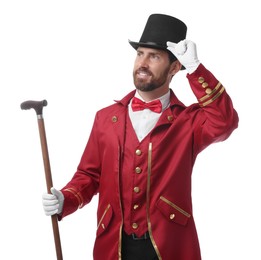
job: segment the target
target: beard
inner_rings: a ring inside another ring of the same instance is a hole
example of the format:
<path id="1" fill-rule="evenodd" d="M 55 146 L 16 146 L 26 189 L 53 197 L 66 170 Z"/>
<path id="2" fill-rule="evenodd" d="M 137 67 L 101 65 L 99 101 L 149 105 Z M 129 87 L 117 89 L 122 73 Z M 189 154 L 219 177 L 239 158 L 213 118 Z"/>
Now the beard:
<path id="1" fill-rule="evenodd" d="M 146 92 L 152 91 L 159 88 L 164 85 L 167 79 L 169 68 L 167 68 L 160 74 L 158 78 L 156 78 L 152 72 L 148 70 L 143 68 L 140 68 L 133 72 L 133 78 L 136 89 L 141 91 Z M 141 72 L 146 73 L 150 78 L 149 80 L 147 79 L 142 78 L 138 77 L 138 73 L 140 73 Z"/>

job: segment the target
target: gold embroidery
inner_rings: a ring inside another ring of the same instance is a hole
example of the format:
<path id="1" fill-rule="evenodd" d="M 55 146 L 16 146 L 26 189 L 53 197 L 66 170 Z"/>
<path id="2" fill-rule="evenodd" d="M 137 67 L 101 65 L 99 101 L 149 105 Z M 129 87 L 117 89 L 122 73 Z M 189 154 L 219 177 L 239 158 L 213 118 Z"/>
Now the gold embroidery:
<path id="1" fill-rule="evenodd" d="M 111 206 L 109 203 L 105 210 L 98 224 L 97 228 L 98 230 L 101 224 L 104 229 L 105 227 L 105 226 L 102 222 L 106 214 L 110 208 Z"/>
<path id="2" fill-rule="evenodd" d="M 191 215 L 176 205 L 164 197 L 162 196 L 161 195 L 160 199 L 169 205 L 174 208 L 178 211 L 184 215 L 189 218 L 191 217 Z"/>
<path id="3" fill-rule="evenodd" d="M 208 98 L 212 95 L 218 90 L 221 85 L 220 81 L 217 85 L 210 93 L 203 97 L 198 100 L 201 102 Z"/>
<path id="4" fill-rule="evenodd" d="M 83 206 L 83 199 L 80 193 L 73 189 L 73 188 L 69 188 L 64 190 L 70 192 L 77 198 L 79 204 L 78 208 L 82 208 Z"/>
<path id="5" fill-rule="evenodd" d="M 123 218 L 119 229 L 119 237 L 118 250 L 118 254 L 119 260 L 123 259 L 122 258 L 122 234 L 123 222 Z M 121 154 L 121 149 L 119 145 L 118 147 L 118 168 L 120 168 Z M 123 214 L 121 198 L 120 198 L 119 202 L 120 204 L 121 216 L 123 216 Z M 118 174 L 118 185 L 120 184 L 120 174 Z M 120 191 L 120 186 L 118 186 L 118 188 Z M 120 195 L 121 197 L 121 194 Z"/>
<path id="6" fill-rule="evenodd" d="M 212 98 L 201 105 L 201 106 L 205 106 L 211 103 L 215 100 L 222 94 L 225 89 L 223 86 L 222 89 Z"/>
<path id="7" fill-rule="evenodd" d="M 147 214 L 148 230 L 150 238 L 157 255 L 159 259 L 160 260 L 162 260 L 162 258 L 159 251 L 152 234 L 151 224 L 149 211 L 150 205 L 150 180 L 151 176 L 152 160 L 152 143 L 149 143 L 148 154 L 148 172 L 147 189 L 147 194 L 146 192 L 147 200 L 147 206 L 146 208 Z"/>
<path id="8" fill-rule="evenodd" d="M 119 239 L 118 252 L 119 260 L 123 259 L 122 258 L 121 252 L 122 238 L 122 224 L 119 231 Z"/>

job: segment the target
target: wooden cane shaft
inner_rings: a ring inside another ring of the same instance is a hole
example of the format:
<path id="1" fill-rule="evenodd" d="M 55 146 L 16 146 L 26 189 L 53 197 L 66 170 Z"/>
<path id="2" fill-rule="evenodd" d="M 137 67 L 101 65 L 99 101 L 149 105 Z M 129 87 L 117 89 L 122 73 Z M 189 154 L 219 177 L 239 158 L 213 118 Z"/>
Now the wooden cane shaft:
<path id="1" fill-rule="evenodd" d="M 45 171 L 45 175 L 47 190 L 48 193 L 50 193 L 50 190 L 53 186 L 49 156 L 47 142 L 45 128 L 44 121 L 42 117 L 38 118 L 38 125 L 40 137 L 42 153 L 44 166 Z M 56 214 L 51 216 L 52 223 L 53 233 L 56 251 L 57 260 L 61 260 L 63 259 L 60 238 L 58 222 Z"/>
<path id="2" fill-rule="evenodd" d="M 44 121 L 43 119 L 38 119 L 38 124 L 40 137 L 42 153 L 43 160 L 45 173 L 45 177 L 47 189 L 47 192 L 50 193 L 50 188 L 53 187 L 52 177 L 51 173 L 51 169 L 50 165 L 48 149 L 46 135 Z"/>

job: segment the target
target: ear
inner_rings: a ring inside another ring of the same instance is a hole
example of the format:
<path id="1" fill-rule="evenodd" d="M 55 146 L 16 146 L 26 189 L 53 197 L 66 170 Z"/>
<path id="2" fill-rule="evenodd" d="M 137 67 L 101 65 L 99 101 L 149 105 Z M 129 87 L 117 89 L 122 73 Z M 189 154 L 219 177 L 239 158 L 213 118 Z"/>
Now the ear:
<path id="1" fill-rule="evenodd" d="M 180 60 L 175 60 L 177 61 L 172 62 L 170 70 L 170 72 L 172 75 L 173 76 L 179 71 L 181 70 L 182 64 L 178 61 Z"/>

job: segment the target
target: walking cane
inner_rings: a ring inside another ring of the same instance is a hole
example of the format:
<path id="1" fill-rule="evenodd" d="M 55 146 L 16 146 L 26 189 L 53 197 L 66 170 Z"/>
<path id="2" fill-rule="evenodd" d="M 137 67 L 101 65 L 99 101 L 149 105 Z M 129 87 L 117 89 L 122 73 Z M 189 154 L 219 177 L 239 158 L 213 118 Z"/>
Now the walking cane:
<path id="1" fill-rule="evenodd" d="M 47 192 L 50 193 L 50 188 L 53 187 L 52 180 L 51 170 L 48 151 L 47 142 L 44 123 L 43 115 L 42 111 L 44 106 L 47 106 L 47 102 L 48 101 L 45 100 L 41 101 L 26 101 L 21 104 L 21 109 L 26 110 L 33 108 L 35 111 L 37 115 L 38 126 L 39 130 L 41 145 L 43 159 L 45 172 L 45 176 L 47 188 Z M 61 260 L 63 259 L 60 239 L 58 223 L 56 214 L 51 216 L 54 239 L 56 251 L 57 260 Z"/>

